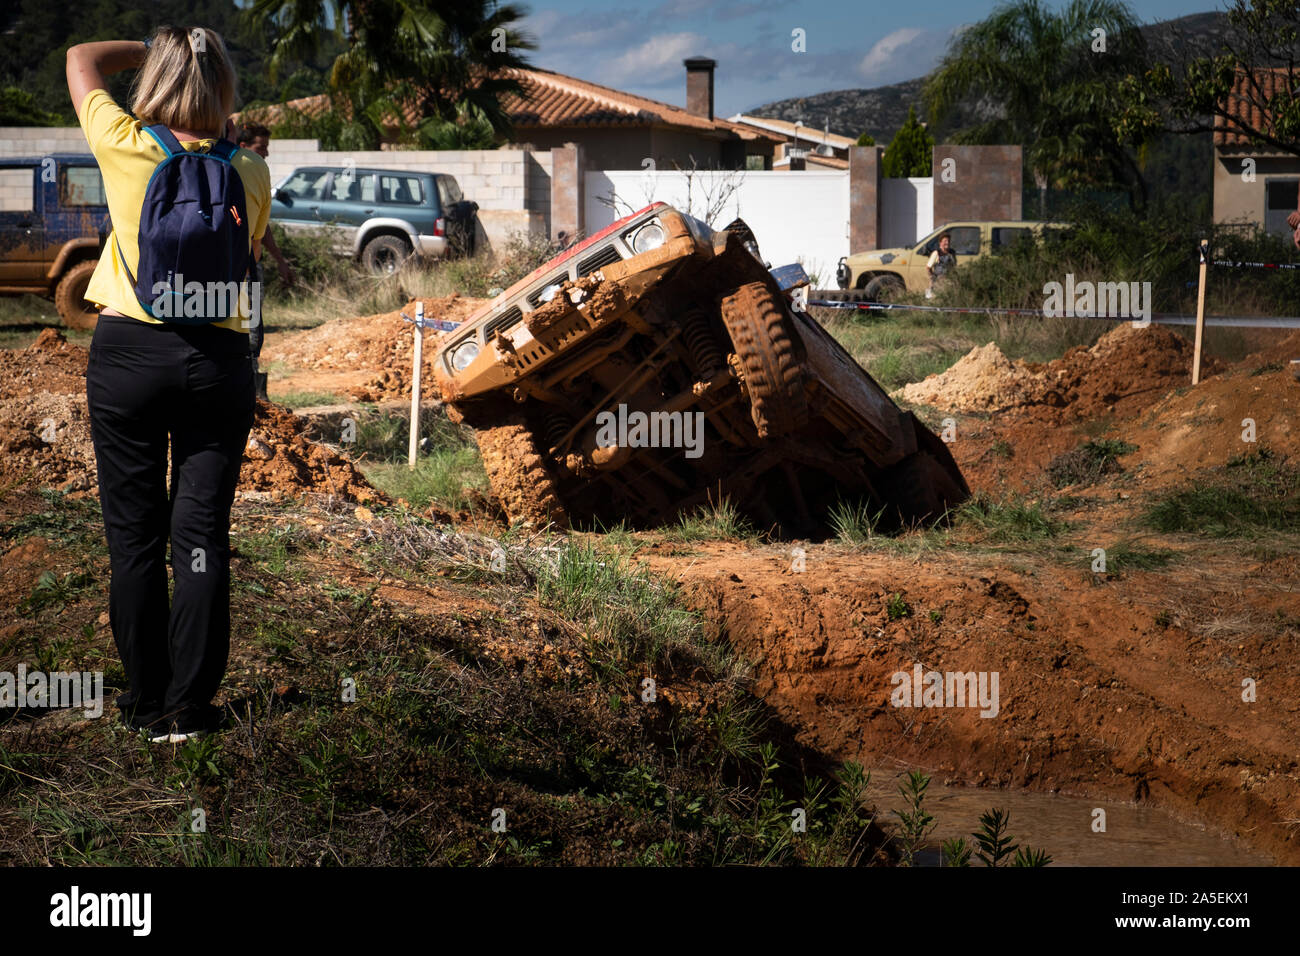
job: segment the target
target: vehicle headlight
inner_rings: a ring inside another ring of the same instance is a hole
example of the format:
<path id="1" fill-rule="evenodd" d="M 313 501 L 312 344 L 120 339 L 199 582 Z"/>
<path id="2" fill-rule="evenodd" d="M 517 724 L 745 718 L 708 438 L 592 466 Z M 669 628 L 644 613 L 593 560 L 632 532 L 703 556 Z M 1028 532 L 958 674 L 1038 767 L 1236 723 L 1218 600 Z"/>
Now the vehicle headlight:
<path id="1" fill-rule="evenodd" d="M 633 236 L 631 244 L 634 252 L 640 254 L 662 246 L 667 238 L 663 227 L 655 221 L 642 226 Z"/>
<path id="2" fill-rule="evenodd" d="M 470 340 L 458 346 L 450 353 L 450 364 L 455 371 L 462 371 L 470 365 L 478 356 L 480 352 L 480 348 L 477 342 Z"/>

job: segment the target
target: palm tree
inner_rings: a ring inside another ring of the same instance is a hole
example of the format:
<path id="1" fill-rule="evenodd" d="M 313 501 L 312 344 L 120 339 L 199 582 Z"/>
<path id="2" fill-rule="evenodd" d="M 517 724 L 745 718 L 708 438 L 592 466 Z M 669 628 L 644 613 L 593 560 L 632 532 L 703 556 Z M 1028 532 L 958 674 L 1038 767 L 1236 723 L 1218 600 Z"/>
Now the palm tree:
<path id="1" fill-rule="evenodd" d="M 1048 185 L 1068 188 L 1119 183 L 1129 186 L 1131 202 L 1145 203 L 1146 185 L 1137 163 L 1113 129 L 1110 119 L 1120 111 L 1117 93 L 1122 78 L 1139 73 L 1147 55 L 1140 30 L 1128 7 L 1117 0 L 1070 0 L 1057 14 L 1038 0 L 1014 0 L 998 7 L 991 16 L 960 33 L 934 73 L 927 80 L 922 92 L 931 120 L 939 123 L 963 103 L 979 102 L 991 117 L 952 136 L 959 143 L 1018 143 L 1026 147 L 1026 162 L 1040 191 L 1040 215 L 1044 215 Z"/>
<path id="2" fill-rule="evenodd" d="M 536 48 L 532 39 L 514 27 L 527 14 L 524 7 L 483 0 L 293 0 L 256 0 L 247 15 L 273 37 L 268 69 L 273 77 L 282 66 L 314 55 L 327 35 L 345 39 L 347 48 L 334 59 L 329 78 L 331 98 L 346 105 L 348 120 L 341 145 L 351 148 L 377 148 L 386 122 L 424 142 L 485 146 L 510 132 L 510 123 L 501 101 L 508 95 L 522 93 L 521 84 L 502 71 L 529 66 L 521 53 Z M 407 120 L 413 112 L 418 118 L 414 127 Z"/>

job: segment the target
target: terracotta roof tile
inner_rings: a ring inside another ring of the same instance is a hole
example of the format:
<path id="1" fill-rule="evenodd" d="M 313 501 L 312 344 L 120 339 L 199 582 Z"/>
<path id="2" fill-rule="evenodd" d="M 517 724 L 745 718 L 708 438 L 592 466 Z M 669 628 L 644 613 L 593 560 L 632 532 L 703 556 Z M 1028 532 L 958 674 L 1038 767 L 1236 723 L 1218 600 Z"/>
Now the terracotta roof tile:
<path id="1" fill-rule="evenodd" d="M 562 127 L 631 127 L 651 125 L 682 127 L 716 134 L 723 139 L 735 136 L 747 141 L 760 139 L 782 142 L 782 135 L 720 118 L 709 120 L 678 107 L 550 71 L 535 69 L 509 69 L 502 75 L 518 80 L 523 88 L 523 95 L 507 95 L 502 101 L 511 122 L 518 129 Z M 302 111 L 308 115 L 316 115 L 330 108 L 327 95 L 318 95 L 256 110 L 263 122 L 275 122 L 284 108 Z M 418 119 L 412 108 L 405 114 L 409 123 Z"/>
<path id="2" fill-rule="evenodd" d="M 1258 90 L 1252 90 L 1250 83 L 1250 78 L 1246 72 L 1238 70 L 1232 91 L 1227 98 L 1228 111 L 1239 121 L 1247 123 L 1257 129 L 1271 130 L 1271 122 L 1266 109 L 1268 101 L 1280 90 L 1285 90 L 1288 80 L 1287 70 L 1255 70 L 1255 76 L 1258 82 Z M 1224 117 L 1215 115 L 1213 141 L 1215 147 L 1248 147 L 1252 145 L 1250 137 L 1232 127 Z"/>

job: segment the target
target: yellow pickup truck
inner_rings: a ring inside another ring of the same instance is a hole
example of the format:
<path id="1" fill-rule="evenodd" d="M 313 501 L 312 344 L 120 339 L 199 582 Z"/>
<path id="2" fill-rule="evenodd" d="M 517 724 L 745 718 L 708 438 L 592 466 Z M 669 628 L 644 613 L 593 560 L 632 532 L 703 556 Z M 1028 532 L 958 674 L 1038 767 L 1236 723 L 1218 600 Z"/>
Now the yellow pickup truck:
<path id="1" fill-rule="evenodd" d="M 901 291 L 924 292 L 930 281 L 926 268 L 929 257 L 945 233 L 949 235 L 958 266 L 983 256 L 1000 254 L 1021 241 L 1036 241 L 1048 230 L 1064 230 L 1069 223 L 1041 221 L 1009 221 L 960 221 L 947 223 L 926 236 L 913 246 L 868 251 L 841 258 L 837 270 L 837 283 L 841 289 L 857 291 L 865 301 L 882 301 Z"/>

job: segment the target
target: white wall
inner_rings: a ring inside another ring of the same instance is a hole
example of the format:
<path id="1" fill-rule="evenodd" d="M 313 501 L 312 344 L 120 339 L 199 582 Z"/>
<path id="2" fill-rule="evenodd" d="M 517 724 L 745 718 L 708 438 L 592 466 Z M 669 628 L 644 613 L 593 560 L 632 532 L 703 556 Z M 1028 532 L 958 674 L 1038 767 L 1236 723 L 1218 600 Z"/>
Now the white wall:
<path id="1" fill-rule="evenodd" d="M 933 230 L 933 177 L 888 179 L 881 180 L 882 224 L 881 248 L 910 246 Z"/>
<path id="2" fill-rule="evenodd" d="M 720 228 L 738 216 L 744 219 L 754 232 L 765 259 L 777 266 L 800 261 L 820 287 L 833 286 L 837 260 L 848 253 L 849 172 L 843 171 L 698 171 L 691 175 L 684 171 L 659 171 L 614 170 L 585 172 L 584 209 L 586 233 L 592 234 L 628 212 L 660 200 Z M 617 211 L 608 204 L 611 197 L 616 201 Z"/>

